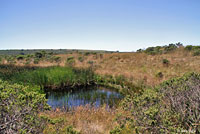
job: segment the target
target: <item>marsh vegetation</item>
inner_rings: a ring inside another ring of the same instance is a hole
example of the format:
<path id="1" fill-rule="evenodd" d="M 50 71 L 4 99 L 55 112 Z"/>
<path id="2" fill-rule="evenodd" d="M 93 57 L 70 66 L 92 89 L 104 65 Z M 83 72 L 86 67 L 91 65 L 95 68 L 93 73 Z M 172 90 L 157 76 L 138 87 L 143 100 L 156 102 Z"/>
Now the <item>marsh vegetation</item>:
<path id="1" fill-rule="evenodd" d="M 0 68 L 0 108 L 1 112 L 0 125 L 0 132 L 5 133 L 13 132 L 14 133 L 50 133 L 54 134 L 59 133 L 93 133 L 102 134 L 106 133 L 115 134 L 142 133 L 177 133 L 183 131 L 190 131 L 199 133 L 199 126 L 194 124 L 199 124 L 200 120 L 199 113 L 200 82 L 199 53 L 199 46 L 184 46 L 180 43 L 163 46 L 151 47 L 144 50 L 138 50 L 138 52 L 125 53 L 115 52 L 94 52 L 74 51 L 64 54 L 55 54 L 43 51 L 35 52 L 31 55 L 30 54 L 10 55 L 2 55 L 0 59 L 1 63 Z M 103 85 L 103 89 L 98 87 Z M 53 63 L 50 59 L 53 58 Z"/>

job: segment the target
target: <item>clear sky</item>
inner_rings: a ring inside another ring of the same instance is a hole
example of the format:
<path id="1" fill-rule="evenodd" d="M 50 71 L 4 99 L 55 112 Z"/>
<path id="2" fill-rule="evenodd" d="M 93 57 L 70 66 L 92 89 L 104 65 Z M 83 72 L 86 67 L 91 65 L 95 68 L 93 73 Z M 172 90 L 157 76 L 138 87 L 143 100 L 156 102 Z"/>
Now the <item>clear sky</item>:
<path id="1" fill-rule="evenodd" d="M 164 45 L 171 43 L 181 42 L 185 45 L 193 44 L 196 45 L 200 44 L 200 0 L 0 0 L 0 49 L 26 49 L 51 48 L 76 49 L 88 49 L 130 51 L 136 50 L 140 48 L 145 48 L 149 46 Z"/>

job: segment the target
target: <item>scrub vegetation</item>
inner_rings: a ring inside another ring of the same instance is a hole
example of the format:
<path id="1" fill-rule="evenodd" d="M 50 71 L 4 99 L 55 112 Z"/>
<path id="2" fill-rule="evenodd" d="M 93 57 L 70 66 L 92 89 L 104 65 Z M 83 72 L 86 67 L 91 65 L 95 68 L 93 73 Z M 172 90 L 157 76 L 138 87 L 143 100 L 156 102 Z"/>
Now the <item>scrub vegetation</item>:
<path id="1" fill-rule="evenodd" d="M 200 133 L 199 122 L 200 124 L 200 99 L 200 61 L 200 47 L 190 45 L 184 46 L 180 43 L 176 43 L 163 46 L 150 47 L 145 49 L 141 49 L 136 52 L 123 53 L 117 52 L 91 51 L 83 51 L 75 50 L 62 53 L 56 53 L 42 50 L 37 52 L 12 55 L 0 55 L 0 80 L 0 108 L 1 112 L 0 125 L 0 133 L 26 133 L 79 134 L 110 134 L 155 133 L 155 134 L 166 133 Z M 80 87 L 86 87 L 91 85 L 99 85 L 113 88 L 121 93 L 125 96 L 117 106 L 109 109 L 104 106 L 97 108 L 89 106 L 80 106 L 75 109 L 68 110 L 60 109 L 52 109 L 48 107 L 43 90 L 74 90 Z"/>
<path id="2" fill-rule="evenodd" d="M 38 115 L 39 112 L 46 110 L 49 108 L 47 104 L 46 103 L 45 95 L 40 92 L 39 88 L 35 88 L 26 86 L 24 86 L 17 84 L 9 84 L 8 82 L 4 82 L 0 79 L 0 112 L 1 110 L 0 117 L 0 132 L 6 134 L 13 133 L 42 133 L 44 126 L 44 122 Z"/>

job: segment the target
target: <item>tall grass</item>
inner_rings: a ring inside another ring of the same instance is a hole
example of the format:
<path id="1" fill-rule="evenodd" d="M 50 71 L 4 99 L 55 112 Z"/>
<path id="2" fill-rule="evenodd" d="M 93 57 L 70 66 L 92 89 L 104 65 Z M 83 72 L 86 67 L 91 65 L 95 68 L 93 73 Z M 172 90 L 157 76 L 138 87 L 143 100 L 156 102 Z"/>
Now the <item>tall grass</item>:
<path id="1" fill-rule="evenodd" d="M 72 88 L 74 87 L 81 86 L 85 86 L 90 85 L 94 83 L 94 75 L 92 71 L 88 69 L 76 69 L 69 67 L 61 67 L 56 66 L 56 67 L 41 68 L 34 70 L 29 70 L 22 72 L 17 73 L 10 78 L 12 82 L 17 83 L 27 84 L 32 85 L 37 85 L 41 87 L 42 89 L 46 88 L 57 89 L 61 88 L 60 89 L 68 87 Z"/>

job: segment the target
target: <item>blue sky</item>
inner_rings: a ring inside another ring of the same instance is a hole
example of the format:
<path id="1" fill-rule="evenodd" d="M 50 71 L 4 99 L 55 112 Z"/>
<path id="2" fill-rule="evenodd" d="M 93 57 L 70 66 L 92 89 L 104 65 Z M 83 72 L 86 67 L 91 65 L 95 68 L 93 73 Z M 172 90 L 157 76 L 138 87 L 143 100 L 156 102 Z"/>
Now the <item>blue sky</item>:
<path id="1" fill-rule="evenodd" d="M 51 48 L 76 49 L 112 50 L 131 51 L 141 48 L 145 48 L 149 46 L 164 45 L 171 43 L 181 42 L 186 45 L 192 44 L 196 45 L 200 44 L 200 0 L 0 0 L 0 49 L 26 49 Z"/>

